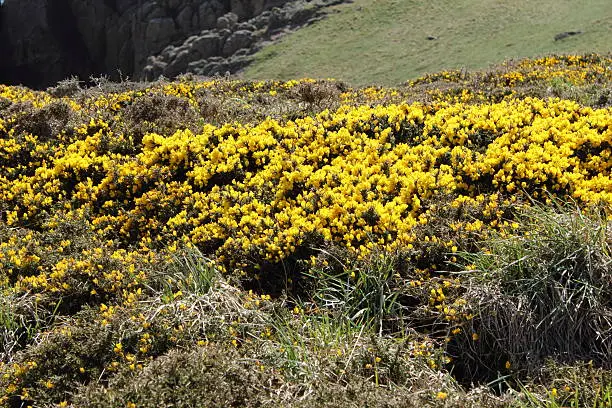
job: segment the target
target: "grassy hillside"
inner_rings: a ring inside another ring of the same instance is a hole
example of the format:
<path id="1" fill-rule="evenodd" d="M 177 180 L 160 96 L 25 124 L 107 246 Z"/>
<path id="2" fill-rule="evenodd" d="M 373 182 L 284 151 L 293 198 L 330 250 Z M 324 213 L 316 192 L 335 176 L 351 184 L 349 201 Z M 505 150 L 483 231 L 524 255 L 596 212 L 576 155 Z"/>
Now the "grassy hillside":
<path id="1" fill-rule="evenodd" d="M 608 0 L 519 0 L 515 1 L 485 0 L 437 0 L 427 1 L 405 0 L 356 0 L 352 3 L 339 6 L 324 20 L 285 37 L 277 44 L 265 48 L 257 55 L 256 62 L 245 70 L 244 77 L 250 79 L 286 79 L 302 77 L 342 79 L 356 85 L 375 84 L 393 85 L 432 72 L 448 69 L 481 69 L 509 58 L 530 57 L 551 53 L 609 52 L 612 41 L 612 7 Z M 555 41 L 554 36 L 565 31 L 584 31 L 582 34 Z M 434 36 L 436 40 L 428 40 L 427 36 Z"/>
<path id="2" fill-rule="evenodd" d="M 175 82 L 113 84 L 101 80 L 88 90 L 69 80 L 43 92 L 0 84 L 0 406 L 16 407 L 316 407 L 612 407 L 612 76 L 610 55 L 559 56 L 509 63 L 491 72 L 442 71 L 397 88 L 352 88 L 335 81 L 296 80 L 282 81 L 201 80 L 186 76 Z"/>

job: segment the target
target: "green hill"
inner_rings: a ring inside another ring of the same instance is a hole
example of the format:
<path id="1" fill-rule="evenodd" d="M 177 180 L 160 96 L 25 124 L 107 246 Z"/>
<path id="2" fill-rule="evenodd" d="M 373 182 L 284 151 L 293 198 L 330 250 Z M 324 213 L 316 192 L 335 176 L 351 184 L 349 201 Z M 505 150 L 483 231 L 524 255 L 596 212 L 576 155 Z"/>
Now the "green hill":
<path id="1" fill-rule="evenodd" d="M 506 59 L 528 57 L 551 53 L 609 52 L 612 41 L 612 5 L 609 0 L 519 0 L 510 2 L 498 0 L 356 0 L 352 3 L 334 7 L 328 18 L 285 37 L 278 43 L 265 48 L 256 55 L 256 61 L 242 73 L 246 79 L 286 79 L 299 77 L 336 78 L 357 85 L 377 83 L 388 85 L 400 83 L 427 73 L 448 69 L 482 69 Z M 554 37 L 565 32 L 581 32 L 559 40 Z"/>

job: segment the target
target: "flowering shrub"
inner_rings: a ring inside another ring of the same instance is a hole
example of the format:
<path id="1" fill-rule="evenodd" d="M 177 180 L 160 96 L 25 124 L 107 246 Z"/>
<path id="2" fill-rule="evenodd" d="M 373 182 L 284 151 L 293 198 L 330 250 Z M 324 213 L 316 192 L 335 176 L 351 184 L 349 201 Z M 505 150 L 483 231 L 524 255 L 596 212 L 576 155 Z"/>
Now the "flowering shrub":
<path id="1" fill-rule="evenodd" d="M 194 247 L 231 280 L 268 288 L 293 288 L 292 279 L 309 268 L 324 273 L 340 290 L 350 290 L 376 302 L 369 287 L 392 291 L 376 314 L 381 331 L 387 308 L 393 311 L 400 284 L 417 308 L 427 309 L 436 341 L 461 333 L 461 323 L 473 317 L 462 297 L 460 281 L 441 272 L 457 261 L 456 252 L 477 249 L 477 241 L 491 234 L 511 235 L 519 228 L 513 208 L 532 199 L 544 202 L 557 197 L 609 209 L 612 202 L 612 108 L 593 108 L 565 99 L 521 98 L 511 92 L 500 99 L 494 91 L 429 92 L 429 100 L 407 103 L 407 89 L 344 89 L 344 85 L 307 80 L 286 82 L 188 81 L 162 83 L 123 92 L 82 92 L 60 98 L 18 87 L 0 86 L 0 261 L 0 288 L 4 294 L 32 296 L 52 321 L 54 315 L 72 316 L 91 307 L 99 312 L 95 324 L 105 327 L 157 293 L 155 283 L 174 256 Z M 527 60 L 483 80 L 486 85 L 512 87 L 560 77 L 577 84 L 610 81 L 609 59 L 596 56 L 574 57 Z M 379 282 L 367 272 L 351 266 L 335 277 L 321 248 L 339 248 L 357 263 L 380 253 L 401 253 L 400 266 L 391 265 Z M 32 358 L 7 370 L 6 397 L 28 400 L 27 389 L 19 385 L 27 372 L 39 372 L 44 365 Z M 102 348 L 114 343 L 112 352 L 127 365 L 144 364 L 150 353 L 122 350 L 122 338 L 109 337 Z M 442 73 L 413 81 L 412 87 L 436 81 L 467 81 L 460 73 Z M 161 302 L 180 302 L 188 282 L 174 288 L 171 281 Z M 412 346 L 411 356 L 435 356 L 431 341 L 417 341 Z M 228 106 L 245 121 L 219 121 Z M 450 361 L 446 355 L 426 360 L 433 370 Z M 41 132 L 32 119 L 50 116 L 54 118 Z M 370 307 L 361 301 L 352 304 L 354 314 Z M 251 294 L 248 303 L 270 300 Z M 69 375 L 85 378 L 75 365 Z M 284 271 L 284 282 L 278 282 L 280 268 Z M 145 322 L 136 313 L 131 322 Z"/>
<path id="2" fill-rule="evenodd" d="M 279 262 L 291 256 L 314 233 L 365 255 L 375 244 L 391 250 L 415 244 L 414 226 L 431 222 L 426 213 L 437 194 L 453 195 L 455 203 L 478 202 L 485 195 L 507 195 L 523 190 L 537 197 L 542 191 L 569 196 L 586 203 L 609 203 L 612 199 L 610 109 L 593 110 L 568 101 L 529 99 L 485 105 L 445 104 L 435 107 L 416 104 L 345 108 L 283 123 L 271 119 L 254 126 L 229 124 L 219 127 L 207 124 L 198 133 L 182 129 L 168 135 L 147 133 L 137 145 L 125 134 L 119 134 L 103 119 L 94 119 L 60 136 L 61 142 L 40 142 L 34 134 L 16 138 L 9 124 L 4 131 L 2 183 L 3 219 L 8 227 L 52 232 L 63 220 L 79 217 L 99 239 L 115 240 L 120 247 L 166 248 L 171 251 L 179 245 L 196 246 L 230 267 L 258 267 L 263 262 Z M 56 265 L 42 266 L 40 260 L 17 255 L 6 257 L 8 275 L 19 281 L 19 286 L 31 290 L 50 280 L 61 291 L 63 275 Z M 498 218 L 491 209 L 483 211 L 481 221 Z M 25 274 L 14 268 L 31 268 L 38 272 Z"/>

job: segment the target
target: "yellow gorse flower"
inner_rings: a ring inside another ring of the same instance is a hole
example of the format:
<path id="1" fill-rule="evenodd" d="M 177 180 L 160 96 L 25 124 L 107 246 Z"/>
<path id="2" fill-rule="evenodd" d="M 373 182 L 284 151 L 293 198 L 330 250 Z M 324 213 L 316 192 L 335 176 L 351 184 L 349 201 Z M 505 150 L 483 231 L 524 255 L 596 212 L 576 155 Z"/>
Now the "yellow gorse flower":
<path id="1" fill-rule="evenodd" d="M 482 218 L 454 227 L 476 232 L 487 224 L 500 228 L 499 194 L 514 194 L 522 189 L 536 194 L 540 189 L 569 196 L 586 203 L 612 203 L 611 109 L 589 109 L 570 101 L 529 99 L 489 103 L 394 104 L 373 106 L 342 106 L 336 111 L 284 122 L 268 119 L 256 124 L 203 125 L 197 133 L 186 129 L 167 135 L 148 132 L 137 145 L 106 119 L 95 117 L 52 142 L 43 142 L 31 134 L 23 142 L 9 136 L 0 139 L 0 154 L 5 159 L 0 170 L 0 199 L 6 204 L 5 221 L 9 226 L 28 225 L 46 213 L 53 214 L 44 228 L 51 229 L 63 219 L 86 219 L 87 226 L 100 238 L 112 235 L 121 241 L 147 248 L 165 246 L 175 251 L 179 244 L 211 248 L 215 257 L 236 267 L 245 253 L 267 262 L 278 262 L 290 256 L 313 234 L 341 245 L 363 256 L 377 246 L 390 250 L 413 247 L 416 239 L 415 227 L 427 224 L 428 212 L 438 194 L 455 194 L 455 205 L 483 206 Z M 65 291 L 67 269 L 89 273 L 98 266 L 91 256 L 86 260 L 65 258 L 18 283 L 22 288 Z M 140 96 L 132 91 L 86 102 L 82 108 L 112 106 L 118 109 Z M 10 270 L 40 265 L 40 260 L 31 254 L 1 252 Z M 119 291 L 128 277 L 120 269 L 96 272 L 108 291 Z M 150 91 L 191 98 L 199 87 L 210 87 L 209 82 L 196 85 L 181 83 Z M 119 251 L 111 257 L 120 262 L 147 255 Z M 34 151 L 27 166 L 14 161 L 18 152 Z M 109 149 L 124 144 L 131 147 L 131 154 Z M 3 119 L 1 125 L 7 135 L 11 135 L 11 122 Z M 18 248 L 18 243 L 3 243 L 5 248 Z M 57 250 L 63 252 L 71 243 L 63 243 Z M 451 243 L 448 252 L 460 250 Z M 99 294 L 98 286 L 90 293 Z"/>
<path id="2" fill-rule="evenodd" d="M 452 255 L 464 251 L 460 241 L 422 232 L 435 222 L 441 196 L 448 197 L 452 211 L 467 211 L 471 218 L 455 220 L 449 228 L 458 233 L 479 234 L 488 229 L 511 232 L 521 227 L 504 218 L 504 210 L 524 192 L 532 195 L 546 193 L 572 198 L 583 204 L 611 204 L 612 109 L 591 109 L 566 100 L 508 97 L 494 103 L 474 91 L 463 90 L 453 97 L 430 92 L 432 103 L 388 103 L 398 90 L 375 88 L 345 91 L 339 98 L 346 104 L 334 110 L 292 120 L 266 119 L 249 123 L 203 124 L 170 132 L 153 128 L 137 137 L 126 125 L 125 109 L 146 95 L 171 95 L 198 109 L 197 93 L 202 91 L 237 92 L 247 95 L 262 91 L 266 98 L 283 96 L 284 92 L 313 81 L 272 82 L 182 82 L 155 86 L 147 89 L 65 101 L 81 122 L 48 138 L 20 130 L 13 117 L 0 118 L 0 226 L 12 231 L 0 237 L 0 285 L 10 290 L 61 297 L 74 292 L 98 305 L 96 324 L 110 328 L 122 309 L 136 304 L 147 293 L 147 273 L 185 248 L 198 247 L 215 261 L 215 267 L 265 278 L 266 266 L 295 259 L 315 242 L 333 243 L 363 258 L 377 249 L 409 251 L 411 255 L 431 246 Z M 423 301 L 449 325 L 448 341 L 462 335 L 462 322 L 473 317 L 456 298 L 457 284 L 452 278 L 430 280 L 436 264 L 416 270 L 410 285 L 425 294 Z M 516 86 L 543 78 L 563 78 L 579 83 L 609 75 L 594 62 L 586 75 L 580 72 L 586 60 L 548 59 L 519 63 L 493 79 L 506 86 Z M 143 327 L 136 344 L 117 338 L 108 349 L 116 360 L 108 364 L 111 371 L 124 364 L 131 370 L 140 369 L 157 347 L 151 321 L 133 317 Z M 44 107 L 57 100 L 46 93 L 0 86 L 0 97 Z M 449 362 L 435 356 L 434 343 L 411 344 L 410 354 L 436 369 Z M 226 341 L 237 349 L 249 343 L 233 326 Z M 84 245 L 64 234 L 67 228 L 81 228 L 91 243 Z M 247 308 L 268 307 L 270 295 L 250 295 Z M 187 302 L 189 292 L 174 288 L 167 302 Z M 34 365 L 16 366 L 10 380 L 22 378 Z M 351 270 L 347 280 L 356 285 L 365 277 L 360 270 Z M 461 80 L 461 73 L 445 72 L 437 80 Z M 363 367 L 377 372 L 381 357 L 374 357 Z M 296 320 L 312 312 L 296 306 L 292 311 Z M 83 379 L 96 372 L 88 367 L 76 368 Z M 173 328 L 173 342 L 187 329 L 181 325 Z M 268 340 L 278 335 L 267 327 L 259 334 Z M 19 382 L 8 382 L 11 392 L 24 392 Z M 188 313 L 187 303 L 178 303 L 177 313 Z M 449 394 L 441 391 L 434 396 L 443 401 Z M 350 354 L 337 348 L 338 359 Z M 44 379 L 40 387 L 55 387 Z M 478 334 L 466 333 L 478 342 Z M 196 343 L 204 348 L 208 339 Z"/>

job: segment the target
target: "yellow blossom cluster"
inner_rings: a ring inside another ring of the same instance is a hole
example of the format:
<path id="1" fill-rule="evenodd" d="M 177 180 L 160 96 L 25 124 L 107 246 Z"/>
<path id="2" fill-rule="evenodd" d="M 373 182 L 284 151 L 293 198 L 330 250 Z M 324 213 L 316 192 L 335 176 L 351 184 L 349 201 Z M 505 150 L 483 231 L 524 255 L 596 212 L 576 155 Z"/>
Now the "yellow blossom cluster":
<path id="1" fill-rule="evenodd" d="M 184 128 L 171 134 L 147 133 L 138 144 L 111 122 L 96 117 L 51 141 L 40 141 L 35 134 L 17 138 L 9 121 L 3 122 L 0 153 L 4 159 L 0 171 L 0 193 L 2 221 L 8 228 L 51 231 L 67 219 L 79 218 L 98 239 L 115 241 L 118 248 L 175 249 L 180 245 L 195 246 L 229 266 L 247 268 L 283 261 L 310 244 L 312 237 L 337 244 L 363 255 L 376 246 L 391 251 L 412 246 L 416 242 L 415 226 L 431 223 L 429 212 L 439 194 L 452 195 L 458 203 L 482 204 L 484 194 L 513 194 L 522 190 L 537 196 L 541 190 L 570 196 L 587 203 L 611 203 L 612 195 L 611 167 L 612 111 L 608 109 L 593 110 L 568 101 L 529 99 L 479 104 L 456 103 L 343 106 L 336 111 L 284 122 L 269 119 L 255 125 L 227 124 L 218 127 L 205 123 L 197 133 Z M 94 276 L 96 255 L 81 251 L 89 261 L 59 257 L 56 264 L 43 263 L 10 240 L 1 243 L 6 249 L 0 260 L 16 286 L 30 289 L 49 286 L 56 291 L 71 284 L 62 280 L 67 269 Z M 487 219 L 499 219 L 502 214 L 484 202 L 480 218 L 470 222 L 466 229 L 478 230 Z M 105 269 L 103 277 L 110 292 L 120 288 L 111 282 L 124 280 L 124 273 Z M 136 95 L 107 98 L 110 109 L 120 109 Z M 177 85 L 164 87 L 164 92 L 189 96 L 191 89 Z M 114 146 L 129 142 L 127 153 Z"/>
<path id="2" fill-rule="evenodd" d="M 53 98 L 48 93 L 39 91 L 34 91 L 24 87 L 0 85 L 0 98 L 11 101 L 22 102 L 31 102 L 36 107 L 41 107 L 51 102 Z"/>
<path id="3" fill-rule="evenodd" d="M 535 82 L 541 80 L 551 80 L 555 78 L 561 78 L 575 85 L 609 82 L 612 78 L 609 67 L 612 62 L 610 57 L 604 55 L 593 54 L 589 55 L 553 55 L 536 59 L 525 59 L 518 62 L 507 62 L 499 69 L 484 73 L 469 73 L 461 70 L 445 71 L 433 74 L 429 74 L 410 82 L 411 85 L 430 83 L 438 81 L 462 83 L 466 84 L 476 79 L 503 86 L 513 87 Z"/>
<path id="4" fill-rule="evenodd" d="M 334 82 L 323 83 L 312 80 L 255 82 L 227 80 L 200 81 L 186 79 L 118 92 L 84 91 L 69 97 L 0 85 L 0 292 L 8 296 L 31 296 L 44 313 L 72 316 L 77 312 L 93 313 L 95 330 L 117 332 L 101 346 L 107 357 L 101 365 L 76 360 L 70 375 L 82 382 L 124 370 L 139 371 L 168 347 L 196 341 L 199 347 L 221 338 L 237 350 L 257 339 L 275 339 L 275 328 L 259 323 L 255 338 L 238 319 L 196 330 L 185 323 L 200 316 L 187 289 L 167 274 L 173 258 L 195 247 L 220 271 L 247 278 L 249 288 L 276 280 L 280 268 L 324 265 L 331 270 L 332 259 L 317 254 L 340 249 L 358 263 L 386 252 L 407 256 L 392 278 L 406 287 L 411 299 L 436 320 L 436 333 L 407 347 L 410 355 L 437 369 L 450 362 L 438 345 L 462 333 L 478 341 L 478 333 L 466 332 L 464 323 L 474 317 L 461 294 L 461 279 L 442 270 L 456 263 L 464 246 L 493 232 L 504 237 L 520 228 L 509 209 L 529 198 L 546 201 L 552 195 L 609 208 L 612 203 L 612 108 L 595 109 L 562 99 L 519 98 L 513 91 L 500 94 L 481 89 L 429 89 L 418 102 L 404 102 L 408 90 L 372 87 L 355 90 Z M 503 89 L 560 77 L 575 84 L 612 80 L 609 58 L 601 56 L 564 56 L 522 61 L 478 78 Z M 210 101 L 230 101 L 244 111 L 256 110 L 281 98 L 298 107 L 286 116 L 280 102 L 266 119 L 259 111 L 247 120 L 219 124 L 203 115 L 183 125 L 157 126 L 154 114 L 139 120 L 138 109 L 151 109 L 150 103 L 170 99 L 198 112 L 207 112 Z M 0 365 L 4 403 L 10 398 L 31 399 L 34 392 L 61 392 L 62 383 L 45 375 L 43 359 Z M 236 302 L 253 313 L 274 303 L 268 293 L 237 291 Z M 444 80 L 461 85 L 475 80 L 470 73 L 451 71 L 418 79 L 413 86 Z M 89 334 L 73 334 L 67 326 L 57 325 L 44 334 L 77 343 Z M 151 315 L 140 309 L 161 286 L 167 289 L 159 298 L 160 307 Z M 382 374 L 384 357 L 371 351 L 364 368 Z M 345 269 L 347 281 L 357 283 L 367 272 Z M 294 306 L 294 319 L 319 312 Z M 48 114 L 54 117 L 44 127 L 29 123 Z M 335 98 L 334 109 L 322 109 L 330 94 Z M 350 349 L 337 348 L 338 358 L 353 353 Z M 288 289 L 295 277 L 284 270 Z M 133 334 L 122 335 L 131 326 Z"/>

